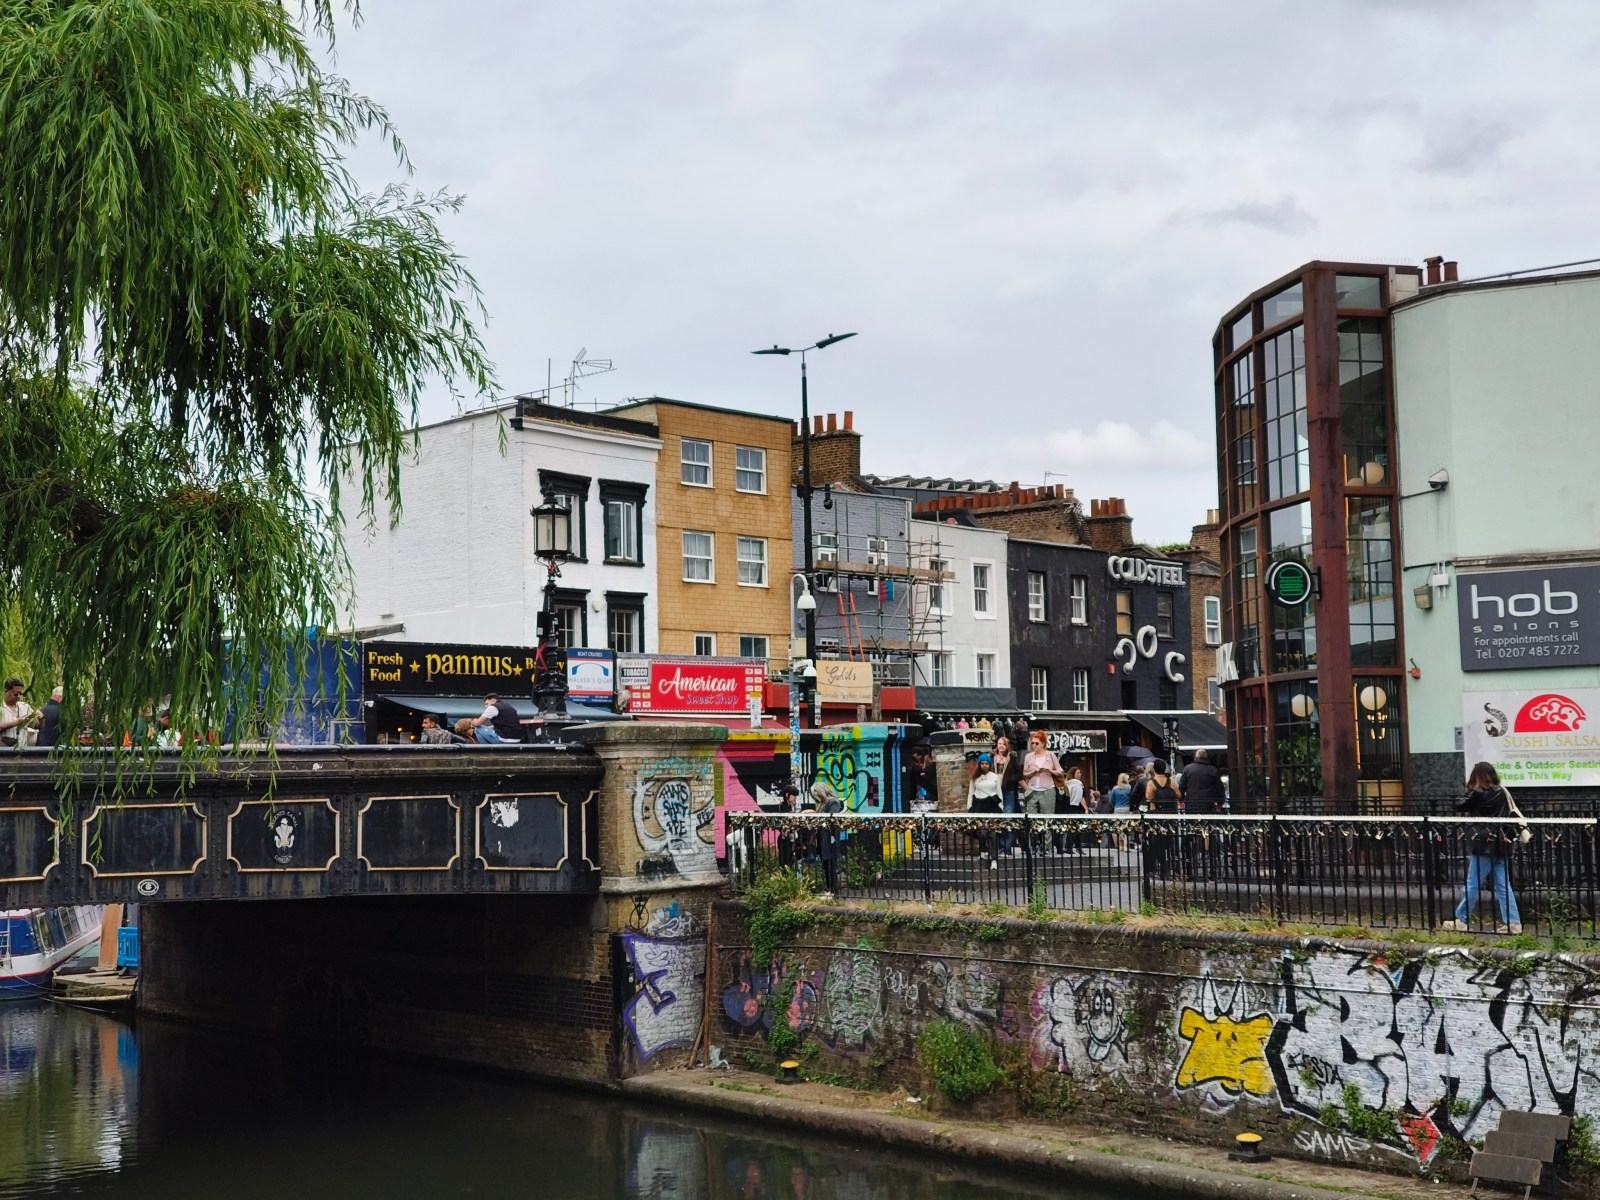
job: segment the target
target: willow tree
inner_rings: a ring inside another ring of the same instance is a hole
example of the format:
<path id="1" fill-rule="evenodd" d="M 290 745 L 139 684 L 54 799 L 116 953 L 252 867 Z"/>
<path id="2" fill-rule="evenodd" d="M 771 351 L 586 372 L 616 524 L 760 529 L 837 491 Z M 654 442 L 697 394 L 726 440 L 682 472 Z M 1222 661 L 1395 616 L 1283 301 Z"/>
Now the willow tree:
<path id="1" fill-rule="evenodd" d="M 341 485 L 360 492 L 344 505 L 370 522 L 381 504 L 399 514 L 399 465 L 412 444 L 418 396 L 434 380 L 481 393 L 491 378 L 477 329 L 477 285 L 439 231 L 438 217 L 457 201 L 396 188 L 363 193 L 343 160 L 358 137 L 385 138 L 403 167 L 405 154 L 384 113 L 318 64 L 308 37 L 332 38 L 329 0 L 297 14 L 270 0 L 0 0 L 0 575 L 0 605 L 13 610 L 28 661 L 53 664 L 68 687 L 67 733 L 91 697 L 96 731 L 117 736 L 152 698 L 168 696 L 179 729 L 220 729 L 241 705 L 266 727 L 276 723 L 287 704 L 288 672 L 275 668 L 339 613 L 346 581 L 338 514 Z"/>

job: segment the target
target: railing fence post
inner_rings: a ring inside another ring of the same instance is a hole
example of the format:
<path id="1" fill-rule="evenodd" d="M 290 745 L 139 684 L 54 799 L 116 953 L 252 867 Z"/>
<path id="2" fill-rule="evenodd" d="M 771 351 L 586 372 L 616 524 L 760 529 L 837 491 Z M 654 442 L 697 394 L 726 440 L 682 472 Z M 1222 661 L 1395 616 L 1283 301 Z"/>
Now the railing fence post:
<path id="1" fill-rule="evenodd" d="M 1269 815 L 1269 878 L 1271 882 L 1273 915 L 1276 922 L 1281 924 L 1285 919 L 1284 904 L 1284 883 L 1282 867 L 1282 850 L 1280 840 L 1280 828 L 1276 810 Z"/>
<path id="2" fill-rule="evenodd" d="M 918 839 L 921 845 L 923 888 L 925 902 L 931 900 L 932 850 L 929 838 L 928 825 L 928 815 L 924 812 L 920 817 L 920 827 Z"/>
<path id="3" fill-rule="evenodd" d="M 1438 923 L 1437 904 L 1438 864 L 1438 848 L 1429 816 L 1423 816 L 1424 843 L 1425 889 L 1425 919 L 1430 930 L 1437 928 Z"/>

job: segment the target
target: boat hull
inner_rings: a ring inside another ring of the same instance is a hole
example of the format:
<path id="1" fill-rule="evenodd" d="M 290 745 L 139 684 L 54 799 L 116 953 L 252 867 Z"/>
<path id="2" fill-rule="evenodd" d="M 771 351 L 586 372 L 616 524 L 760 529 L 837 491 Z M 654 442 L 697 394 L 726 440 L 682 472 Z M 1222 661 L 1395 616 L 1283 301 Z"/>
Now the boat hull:
<path id="1" fill-rule="evenodd" d="M 56 968 L 99 938 L 103 909 L 99 906 L 71 906 L 60 908 L 23 909 L 0 913 L 0 1000 L 36 997 L 47 993 Z"/>

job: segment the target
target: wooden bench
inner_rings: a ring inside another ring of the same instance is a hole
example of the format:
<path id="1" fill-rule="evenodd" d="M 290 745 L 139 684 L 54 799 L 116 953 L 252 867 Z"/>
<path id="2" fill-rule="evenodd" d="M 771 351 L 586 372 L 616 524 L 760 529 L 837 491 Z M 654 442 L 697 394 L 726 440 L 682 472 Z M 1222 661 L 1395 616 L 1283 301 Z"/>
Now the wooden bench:
<path id="1" fill-rule="evenodd" d="M 1473 1182 L 1469 1194 L 1475 1193 L 1480 1180 L 1487 1179 L 1496 1182 L 1524 1185 L 1524 1200 L 1529 1200 L 1532 1187 L 1542 1182 L 1543 1164 L 1539 1159 L 1477 1150 L 1473 1155 L 1468 1170 Z"/>
<path id="2" fill-rule="evenodd" d="M 1479 1179 L 1524 1185 L 1525 1200 L 1531 1191 L 1531 1187 L 1540 1183 L 1547 1168 L 1553 1186 L 1555 1182 L 1554 1166 L 1559 1147 L 1570 1137 L 1572 1121 L 1570 1116 L 1505 1109 L 1501 1114 L 1498 1129 L 1486 1135 L 1483 1151 L 1474 1154 L 1470 1171 L 1475 1191 Z"/>
<path id="3" fill-rule="evenodd" d="M 1501 1113 L 1498 1132 L 1525 1134 L 1547 1137 L 1556 1142 L 1565 1142 L 1570 1138 L 1572 1116 L 1547 1114 L 1513 1110 L 1506 1110 Z"/>

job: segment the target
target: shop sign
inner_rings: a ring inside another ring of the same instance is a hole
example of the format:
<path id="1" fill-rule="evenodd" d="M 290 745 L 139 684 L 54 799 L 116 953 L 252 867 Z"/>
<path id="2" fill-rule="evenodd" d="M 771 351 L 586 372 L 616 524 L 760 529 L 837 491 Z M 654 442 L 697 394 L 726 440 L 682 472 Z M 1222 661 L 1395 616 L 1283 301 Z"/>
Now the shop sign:
<path id="1" fill-rule="evenodd" d="M 1108 560 L 1108 572 L 1112 581 L 1126 583 L 1149 583 L 1161 586 L 1176 587 L 1185 587 L 1184 570 L 1182 564 L 1127 557 L 1111 556 Z"/>
<path id="2" fill-rule="evenodd" d="M 1475 762 L 1486 761 L 1494 766 L 1505 783 L 1514 789 L 1518 785 L 1600 787 L 1600 689 L 1590 688 L 1546 691 L 1532 690 L 1463 693 L 1463 749 L 1467 771 Z"/>
<path id="3" fill-rule="evenodd" d="M 692 656 L 626 656 L 618 659 L 617 677 L 627 696 L 627 712 L 644 715 L 747 716 L 753 700 L 762 700 L 767 667 L 765 659 L 719 658 Z"/>
<path id="4" fill-rule="evenodd" d="M 1291 608 L 1302 607 L 1312 598 L 1314 587 L 1312 571 L 1304 564 L 1295 560 L 1284 560 L 1273 564 L 1268 570 L 1265 577 L 1266 589 L 1273 600 L 1280 605 Z"/>
<path id="5" fill-rule="evenodd" d="M 615 696 L 615 655 L 613 651 L 602 649 L 572 648 L 566 651 L 567 688 L 569 697 L 578 700 L 598 699 L 608 702 Z"/>
<path id="6" fill-rule="evenodd" d="M 368 641 L 361 648 L 361 674 L 364 693 L 479 696 L 490 692 L 518 696 L 531 694 L 535 665 L 535 651 L 518 647 L 388 641 Z"/>
<path id="7" fill-rule="evenodd" d="M 1497 572 L 1457 573 L 1456 582 L 1461 664 L 1464 671 L 1600 665 L 1600 565 Z"/>
<path id="8" fill-rule="evenodd" d="M 823 703 L 853 705 L 871 705 L 873 698 L 873 675 L 871 662 L 821 659 L 815 661 L 819 697 Z"/>
<path id="9" fill-rule="evenodd" d="M 1102 753 L 1107 749 L 1107 734 L 1105 730 L 1051 730 L 1046 732 L 1048 749 L 1057 754 L 1079 754 Z"/>

